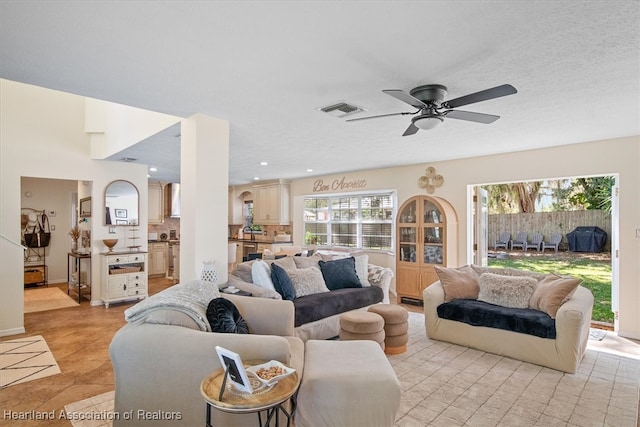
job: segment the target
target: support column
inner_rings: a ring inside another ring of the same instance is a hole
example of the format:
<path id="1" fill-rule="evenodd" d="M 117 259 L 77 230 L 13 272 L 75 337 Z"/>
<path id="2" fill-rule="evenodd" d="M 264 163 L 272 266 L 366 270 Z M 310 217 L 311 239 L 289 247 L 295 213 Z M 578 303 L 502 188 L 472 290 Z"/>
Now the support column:
<path id="1" fill-rule="evenodd" d="M 229 136 L 229 122 L 201 114 L 196 114 L 182 121 L 181 128 L 181 184 L 180 255 L 180 282 L 184 283 L 199 278 L 204 261 L 214 260 L 219 284 L 227 281 L 228 233 Z"/>

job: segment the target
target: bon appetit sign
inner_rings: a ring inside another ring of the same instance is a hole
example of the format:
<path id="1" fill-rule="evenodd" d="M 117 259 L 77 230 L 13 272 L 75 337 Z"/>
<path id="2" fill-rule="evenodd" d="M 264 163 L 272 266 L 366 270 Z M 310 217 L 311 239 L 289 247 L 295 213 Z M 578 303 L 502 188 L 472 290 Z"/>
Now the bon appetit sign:
<path id="1" fill-rule="evenodd" d="M 323 192 L 351 190 L 358 189 L 364 189 L 367 185 L 367 181 L 363 179 L 359 179 L 347 180 L 345 176 L 341 177 L 343 178 L 338 178 L 330 182 L 326 182 L 321 179 L 316 180 L 313 185 L 313 192 L 316 193 Z"/>

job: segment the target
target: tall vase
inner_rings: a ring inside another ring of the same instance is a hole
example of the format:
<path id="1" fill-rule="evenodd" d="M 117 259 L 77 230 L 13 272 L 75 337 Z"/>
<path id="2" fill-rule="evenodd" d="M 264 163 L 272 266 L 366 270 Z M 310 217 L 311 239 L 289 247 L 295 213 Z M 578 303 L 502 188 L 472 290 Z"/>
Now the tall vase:
<path id="1" fill-rule="evenodd" d="M 75 239 L 73 239 L 72 242 L 71 251 L 75 253 L 76 251 L 77 253 L 78 245 L 78 241 Z"/>
<path id="2" fill-rule="evenodd" d="M 203 268 L 201 274 L 201 280 L 211 282 L 214 284 L 217 282 L 217 273 L 215 269 L 215 261 L 203 261 Z"/>

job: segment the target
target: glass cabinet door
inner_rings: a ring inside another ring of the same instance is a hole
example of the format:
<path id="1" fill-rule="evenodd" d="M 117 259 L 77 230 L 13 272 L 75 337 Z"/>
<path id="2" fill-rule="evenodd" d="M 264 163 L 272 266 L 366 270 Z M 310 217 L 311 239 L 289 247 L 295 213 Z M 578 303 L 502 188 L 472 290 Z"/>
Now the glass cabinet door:
<path id="1" fill-rule="evenodd" d="M 412 201 L 404 207 L 400 215 L 400 223 L 408 223 L 415 224 L 417 221 L 417 205 L 416 201 Z"/>
<path id="2" fill-rule="evenodd" d="M 440 211 L 439 207 L 435 205 L 432 201 L 428 200 L 424 200 L 423 211 L 424 216 L 423 221 L 426 224 L 430 224 L 428 223 L 435 224 L 442 223 L 443 219 L 442 213 Z"/>
<path id="3" fill-rule="evenodd" d="M 399 237 L 399 249 L 400 261 L 414 263 L 418 262 L 418 231 L 417 222 L 418 218 L 417 205 L 417 201 L 412 201 L 405 206 L 400 213 L 399 219 L 400 225 L 398 229 Z"/>
<path id="4" fill-rule="evenodd" d="M 400 253 L 400 260 L 406 262 L 410 262 L 414 263 L 417 262 L 417 251 L 418 247 L 417 232 L 417 227 L 399 227 L 399 239 L 400 245 L 399 249 Z"/>

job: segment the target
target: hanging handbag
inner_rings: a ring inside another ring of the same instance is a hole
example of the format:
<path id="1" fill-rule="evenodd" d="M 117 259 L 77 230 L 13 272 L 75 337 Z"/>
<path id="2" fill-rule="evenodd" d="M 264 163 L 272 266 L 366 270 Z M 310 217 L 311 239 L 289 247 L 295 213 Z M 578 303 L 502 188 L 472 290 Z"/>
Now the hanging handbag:
<path id="1" fill-rule="evenodd" d="M 51 235 L 48 217 L 43 213 L 37 224 L 33 228 L 32 233 L 25 233 L 24 238 L 26 246 L 32 248 L 38 248 L 47 247 L 50 242 Z M 45 231 L 45 225 L 47 231 Z M 40 220 L 42 223 L 41 225 Z"/>

